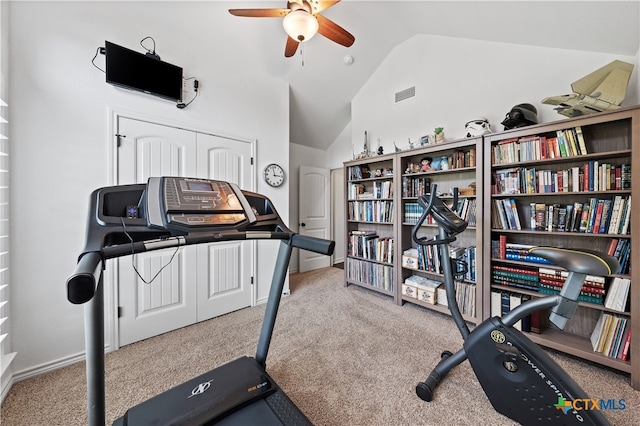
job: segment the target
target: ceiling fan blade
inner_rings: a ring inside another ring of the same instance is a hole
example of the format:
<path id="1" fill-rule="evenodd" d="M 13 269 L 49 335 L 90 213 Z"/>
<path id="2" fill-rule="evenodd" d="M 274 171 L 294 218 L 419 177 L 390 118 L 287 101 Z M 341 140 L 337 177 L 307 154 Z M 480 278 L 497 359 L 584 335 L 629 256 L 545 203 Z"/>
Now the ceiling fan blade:
<path id="1" fill-rule="evenodd" d="M 299 44 L 299 42 L 295 40 L 290 37 L 287 37 L 287 39 L 285 49 L 285 57 L 292 57 L 295 53 Z"/>
<path id="2" fill-rule="evenodd" d="M 235 16 L 246 17 L 283 17 L 287 15 L 290 11 L 290 9 L 277 9 L 229 9 L 230 13 Z"/>
<path id="3" fill-rule="evenodd" d="M 350 47 L 355 41 L 355 37 L 347 31 L 329 19 L 321 15 L 315 15 L 319 24 L 319 28 L 318 32 L 325 37 L 333 41 L 346 47 Z"/>
<path id="4" fill-rule="evenodd" d="M 310 0 L 309 2 L 311 6 L 312 12 L 312 14 L 317 14 L 340 2 L 340 0 Z"/>

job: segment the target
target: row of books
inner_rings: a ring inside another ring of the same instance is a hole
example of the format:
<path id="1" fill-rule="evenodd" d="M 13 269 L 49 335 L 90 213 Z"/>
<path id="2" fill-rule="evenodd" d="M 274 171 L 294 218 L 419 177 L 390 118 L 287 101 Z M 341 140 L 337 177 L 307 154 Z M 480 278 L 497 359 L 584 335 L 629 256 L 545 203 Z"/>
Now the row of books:
<path id="1" fill-rule="evenodd" d="M 456 213 L 463 219 L 468 222 L 469 226 L 476 226 L 477 218 L 477 203 L 475 198 L 464 198 L 459 201 Z M 425 210 L 416 202 L 405 202 L 404 207 L 404 214 L 403 221 L 404 223 L 413 224 L 417 223 Z M 433 224 L 435 223 L 431 215 L 428 215 L 423 224 Z"/>
<path id="2" fill-rule="evenodd" d="M 394 202 L 389 200 L 366 200 L 362 201 L 348 201 L 348 220 L 374 222 L 385 222 L 389 223 L 393 221 L 393 208 Z"/>
<path id="3" fill-rule="evenodd" d="M 393 263 L 394 242 L 393 238 L 380 237 L 373 231 L 361 230 L 363 231 L 351 231 L 349 235 L 348 251 L 348 255 L 351 256 L 388 263 Z"/>
<path id="4" fill-rule="evenodd" d="M 491 280 L 492 284 L 522 289 L 548 295 L 554 295 L 559 294 L 566 280 L 567 275 L 566 271 L 557 271 L 552 269 L 540 267 L 535 269 L 497 265 L 493 265 L 491 271 Z M 582 287 L 577 300 L 580 301 L 600 305 L 604 305 L 605 289 L 605 284 L 604 277 L 597 277 L 593 276 L 586 280 Z"/>
<path id="5" fill-rule="evenodd" d="M 491 244 L 492 246 L 492 257 L 498 259 L 520 261 L 541 264 L 550 264 L 550 262 L 540 257 L 529 253 L 529 249 L 535 247 L 532 245 L 507 242 L 507 235 L 500 235 L 498 240 L 492 240 Z"/>
<path id="6" fill-rule="evenodd" d="M 512 310 L 526 301 L 530 300 L 531 296 L 506 291 L 494 290 L 491 291 L 490 304 L 491 317 L 502 317 Z M 541 333 L 543 327 L 542 312 L 538 311 L 531 314 L 514 324 L 514 328 L 526 332 Z"/>
<path id="7" fill-rule="evenodd" d="M 601 234 L 625 235 L 630 234 L 631 196 L 617 195 L 612 199 L 606 199 L 591 197 L 586 201 L 563 205 L 556 203 L 529 203 L 529 230 L 556 232 L 571 232 Z M 525 229 L 519 215 L 517 201 L 513 198 L 496 199 L 493 202 L 491 222 L 494 229 L 517 230 Z"/>
<path id="8" fill-rule="evenodd" d="M 564 271 L 541 267 L 539 270 L 539 293 L 550 295 L 556 295 L 560 293 L 564 285 L 569 273 Z M 587 276 L 579 294 L 577 300 L 579 301 L 591 303 L 599 305 L 603 305 L 606 292 L 605 287 L 605 278 L 600 276 Z"/>
<path id="9" fill-rule="evenodd" d="M 491 271 L 492 284 L 514 287 L 546 294 L 559 294 L 570 272 L 544 267 L 532 267 L 497 265 L 493 264 Z M 630 279 L 622 277 L 613 277 L 607 285 L 606 277 L 588 275 L 582 287 L 578 300 L 596 304 L 603 305 L 609 309 L 624 312 L 628 311 Z"/>
<path id="10" fill-rule="evenodd" d="M 476 313 L 476 285 L 471 283 L 460 281 L 455 281 L 456 295 L 456 300 L 461 313 L 461 314 L 470 316 L 475 317 Z M 444 299 L 446 304 L 446 290 L 444 290 Z"/>
<path id="11" fill-rule="evenodd" d="M 389 291 L 393 291 L 395 287 L 394 270 L 393 266 L 384 265 L 351 258 L 347 258 L 345 265 L 347 280 L 364 284 Z"/>
<path id="12" fill-rule="evenodd" d="M 416 202 L 404 202 L 404 213 L 403 222 L 409 224 L 414 224 L 418 222 L 425 210 Z M 431 215 L 428 215 L 425 219 L 424 224 L 433 224 L 435 223 Z"/>
<path id="13" fill-rule="evenodd" d="M 460 310 L 461 314 L 475 317 L 476 313 L 476 285 L 468 282 L 455 280 L 456 301 Z M 443 306 L 448 306 L 448 301 L 445 286 L 441 286 L 437 288 L 437 295 L 436 304 Z"/>
<path id="14" fill-rule="evenodd" d="M 628 360 L 630 355 L 631 327 L 631 319 L 626 317 L 612 314 L 606 312 L 602 312 L 590 337 L 590 340 L 594 351 L 598 352 L 610 357 L 622 360 Z"/>
<path id="15" fill-rule="evenodd" d="M 448 157 L 449 169 L 453 169 L 471 167 L 476 167 L 476 152 L 475 148 L 471 148 L 467 151 L 455 151 L 452 155 Z"/>
<path id="16" fill-rule="evenodd" d="M 431 179 L 427 177 L 421 176 L 414 177 L 404 176 L 402 179 L 402 191 L 403 197 L 418 197 L 430 193 Z"/>
<path id="17" fill-rule="evenodd" d="M 514 198 L 496 199 L 492 199 L 493 203 L 491 222 L 494 229 L 514 230 L 522 230 L 522 225 L 518 213 L 516 202 Z"/>
<path id="18" fill-rule="evenodd" d="M 627 317 L 602 312 L 590 337 L 593 350 L 610 357 L 625 360 L 629 358 L 631 320 Z M 501 317 L 532 298 L 530 296 L 507 291 L 502 291 L 494 289 L 491 293 L 491 317 Z M 513 327 L 522 331 L 540 334 L 544 330 L 545 323 L 542 311 L 537 311 L 517 322 Z"/>
<path id="19" fill-rule="evenodd" d="M 454 271 L 459 277 L 469 281 L 476 281 L 477 276 L 476 269 L 477 249 L 474 245 L 467 247 L 450 247 L 450 258 L 454 260 L 456 267 Z M 411 248 L 403 252 L 404 256 L 417 257 L 417 269 L 440 274 L 443 274 L 441 257 L 439 247 L 432 245 L 418 245 L 417 248 Z"/>
<path id="20" fill-rule="evenodd" d="M 529 208 L 533 213 L 531 217 L 531 229 L 548 231 L 627 235 L 630 231 L 629 227 L 631 206 L 631 196 L 618 195 L 611 199 L 604 199 L 593 197 L 582 203 L 578 202 L 564 206 L 559 204 L 531 203 Z"/>
<path id="21" fill-rule="evenodd" d="M 555 170 L 520 167 L 495 171 L 492 176 L 492 194 L 522 194 L 601 191 L 618 190 L 627 190 L 631 188 L 631 165 L 627 163 L 617 165 L 608 163 L 602 163 L 596 160 L 587 162 L 582 166 L 576 166 L 562 170 Z"/>
<path id="22" fill-rule="evenodd" d="M 618 260 L 620 266 L 616 274 L 630 274 L 630 261 L 631 241 L 625 238 L 621 238 L 617 239 L 615 238 L 611 240 L 607 252 L 611 256 L 612 256 Z"/>
<path id="23" fill-rule="evenodd" d="M 507 242 L 507 235 L 500 235 L 498 239 L 491 241 L 492 253 L 492 257 L 498 259 L 519 261 L 540 264 L 551 264 L 548 260 L 529 253 L 529 249 L 535 246 L 532 245 Z"/>
<path id="24" fill-rule="evenodd" d="M 347 168 L 348 176 L 348 180 L 359 180 L 370 177 L 370 171 L 368 165 L 360 165 L 358 166 L 351 166 Z"/>
<path id="25" fill-rule="evenodd" d="M 384 181 L 375 181 L 370 184 L 369 191 L 366 186 L 362 184 L 350 183 L 348 189 L 348 198 L 353 200 L 360 199 L 388 199 L 393 198 L 393 181 L 389 180 Z"/>
<path id="26" fill-rule="evenodd" d="M 581 127 L 577 126 L 573 128 L 564 130 L 558 130 L 555 135 L 545 136 L 530 136 L 519 138 L 508 139 L 500 142 L 496 145 L 492 146 L 492 152 L 493 164 L 506 164 L 529 161 L 568 157 L 584 155 L 588 154 L 586 144 Z"/>

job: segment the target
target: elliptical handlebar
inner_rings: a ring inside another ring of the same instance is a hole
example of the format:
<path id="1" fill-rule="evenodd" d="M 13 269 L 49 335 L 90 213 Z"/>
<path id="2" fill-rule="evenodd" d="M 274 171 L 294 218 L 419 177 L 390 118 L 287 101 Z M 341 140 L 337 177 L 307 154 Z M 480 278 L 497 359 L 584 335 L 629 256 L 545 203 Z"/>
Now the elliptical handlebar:
<path id="1" fill-rule="evenodd" d="M 455 241 L 455 236 L 467 229 L 468 223 L 462 219 L 437 196 L 437 185 L 433 184 L 430 189 L 430 193 L 423 195 L 418 198 L 418 202 L 424 210 L 418 221 L 414 226 L 412 230 L 412 238 L 415 243 L 422 245 L 436 245 Z M 417 234 L 429 214 L 430 214 L 441 230 L 444 231 L 444 235 L 430 239 L 423 237 L 418 237 Z M 457 207 L 458 201 L 458 188 L 454 188 L 453 195 L 453 206 Z"/>
<path id="2" fill-rule="evenodd" d="M 442 271 L 449 309 L 456 325 L 465 339 L 470 332 L 457 304 L 454 273 L 454 260 L 450 258 L 449 243 L 456 240 L 455 236 L 467 229 L 468 223 L 462 219 L 437 196 L 437 185 L 433 184 L 430 189 L 430 193 L 419 197 L 418 201 L 420 205 L 424 207 L 424 211 L 412 230 L 412 239 L 419 245 L 435 245 L 439 246 Z M 438 225 L 438 234 L 431 239 L 416 236 L 420 229 L 429 213 Z M 457 206 L 458 194 L 457 188 L 454 188 L 454 206 Z"/>

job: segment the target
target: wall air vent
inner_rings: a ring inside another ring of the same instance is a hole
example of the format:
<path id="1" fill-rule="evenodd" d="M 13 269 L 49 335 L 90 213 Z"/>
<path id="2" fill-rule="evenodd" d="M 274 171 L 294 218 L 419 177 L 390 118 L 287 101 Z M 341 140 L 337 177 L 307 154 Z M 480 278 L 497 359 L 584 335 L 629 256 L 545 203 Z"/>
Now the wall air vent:
<path id="1" fill-rule="evenodd" d="M 407 89 L 395 93 L 395 102 L 397 103 L 399 102 L 415 96 L 415 86 L 414 86 Z"/>

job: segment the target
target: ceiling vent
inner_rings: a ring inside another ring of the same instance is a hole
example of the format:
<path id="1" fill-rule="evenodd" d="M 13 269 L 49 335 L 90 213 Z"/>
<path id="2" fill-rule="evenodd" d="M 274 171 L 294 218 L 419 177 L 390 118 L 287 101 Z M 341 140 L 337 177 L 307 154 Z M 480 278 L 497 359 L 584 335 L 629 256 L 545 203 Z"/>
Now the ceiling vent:
<path id="1" fill-rule="evenodd" d="M 397 103 L 404 100 L 411 98 L 415 96 L 415 86 L 414 86 L 407 89 L 395 93 L 395 102 Z"/>

